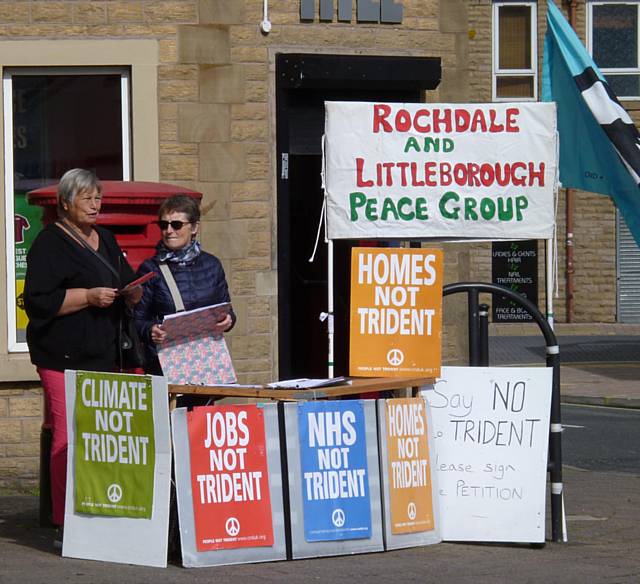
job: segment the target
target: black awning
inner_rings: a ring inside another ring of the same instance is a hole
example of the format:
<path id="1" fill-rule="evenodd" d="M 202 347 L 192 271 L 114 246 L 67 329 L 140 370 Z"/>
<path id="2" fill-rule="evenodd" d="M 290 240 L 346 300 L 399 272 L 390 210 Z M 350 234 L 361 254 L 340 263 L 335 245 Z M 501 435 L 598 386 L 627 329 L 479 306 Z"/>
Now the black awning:
<path id="1" fill-rule="evenodd" d="M 279 87 L 292 89 L 335 88 L 345 89 L 354 88 L 371 90 L 380 89 L 413 90 L 433 90 L 439 85 L 441 78 L 441 59 L 437 57 L 405 57 L 393 56 L 298 54 L 278 54 L 276 58 Z"/>

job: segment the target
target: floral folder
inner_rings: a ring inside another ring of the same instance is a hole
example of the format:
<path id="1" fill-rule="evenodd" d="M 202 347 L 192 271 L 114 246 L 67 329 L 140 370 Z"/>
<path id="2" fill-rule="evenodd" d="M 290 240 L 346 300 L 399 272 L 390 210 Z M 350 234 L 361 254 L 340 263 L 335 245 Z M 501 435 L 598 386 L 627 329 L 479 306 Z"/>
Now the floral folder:
<path id="1" fill-rule="evenodd" d="M 162 326 L 168 334 L 165 341 L 159 348 L 158 354 L 164 375 L 171 384 L 213 385 L 235 383 L 237 379 L 229 352 L 223 336 L 213 337 L 210 332 L 213 325 L 221 319 L 221 304 L 167 316 Z"/>

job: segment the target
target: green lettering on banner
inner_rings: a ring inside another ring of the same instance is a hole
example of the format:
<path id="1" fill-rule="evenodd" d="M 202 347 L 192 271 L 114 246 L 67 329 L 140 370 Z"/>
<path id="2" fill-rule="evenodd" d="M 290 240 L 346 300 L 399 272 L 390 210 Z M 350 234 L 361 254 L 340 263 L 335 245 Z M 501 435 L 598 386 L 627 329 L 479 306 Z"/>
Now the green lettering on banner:
<path id="1" fill-rule="evenodd" d="M 153 415 L 152 378 L 148 376 L 79 371 L 76 376 L 75 429 L 75 509 L 76 513 L 150 519 L 152 515 L 155 460 L 155 445 Z"/>

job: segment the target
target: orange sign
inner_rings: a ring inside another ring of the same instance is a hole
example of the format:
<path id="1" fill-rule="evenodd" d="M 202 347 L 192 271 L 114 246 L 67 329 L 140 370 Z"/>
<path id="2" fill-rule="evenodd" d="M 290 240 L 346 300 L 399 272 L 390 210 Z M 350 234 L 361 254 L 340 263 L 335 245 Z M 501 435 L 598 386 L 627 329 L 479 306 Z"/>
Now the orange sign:
<path id="1" fill-rule="evenodd" d="M 191 481 L 194 511 L 196 547 L 199 552 L 229 548 L 271 546 L 274 540 L 272 522 L 263 412 L 255 405 L 227 405 L 211 407 L 198 407 L 187 414 L 190 454 Z"/>
<path id="2" fill-rule="evenodd" d="M 427 420 L 424 399 L 420 398 L 386 399 L 388 470 L 391 528 L 393 534 L 427 531 L 434 528 L 434 519 L 432 499 L 432 488 L 427 433 Z"/>
<path id="3" fill-rule="evenodd" d="M 351 274 L 350 375 L 369 377 L 436 377 L 440 376 L 441 354 L 442 298 L 442 251 L 429 249 L 371 248 L 356 248 L 352 250 Z"/>

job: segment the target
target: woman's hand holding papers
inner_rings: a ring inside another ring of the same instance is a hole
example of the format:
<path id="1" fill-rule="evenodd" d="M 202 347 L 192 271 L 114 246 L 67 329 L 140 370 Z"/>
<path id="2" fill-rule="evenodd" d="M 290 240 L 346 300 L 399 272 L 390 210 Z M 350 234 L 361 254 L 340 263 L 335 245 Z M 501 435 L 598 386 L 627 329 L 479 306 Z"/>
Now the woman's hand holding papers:
<path id="1" fill-rule="evenodd" d="M 231 316 L 228 312 L 224 318 L 213 326 L 212 332 L 214 336 L 220 336 L 230 328 L 231 328 L 233 322 Z"/>
<path id="2" fill-rule="evenodd" d="M 166 336 L 166 332 L 160 324 L 153 324 L 150 330 L 151 336 L 152 341 L 156 344 L 160 344 L 165 341 Z"/>

